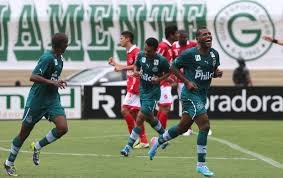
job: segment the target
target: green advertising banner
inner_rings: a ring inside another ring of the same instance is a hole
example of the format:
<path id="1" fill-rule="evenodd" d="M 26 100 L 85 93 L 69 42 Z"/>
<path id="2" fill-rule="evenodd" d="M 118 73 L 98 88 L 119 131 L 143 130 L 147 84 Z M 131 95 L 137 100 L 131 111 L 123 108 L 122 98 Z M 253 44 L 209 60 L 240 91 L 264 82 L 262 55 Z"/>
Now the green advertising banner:
<path id="1" fill-rule="evenodd" d="M 221 0 L 214 1 L 192 0 L 164 0 L 160 1 L 140 0 L 131 1 L 127 0 L 44 0 L 38 1 L 28 0 L 0 0 L 0 69 L 32 69 L 39 57 L 45 49 L 50 49 L 50 37 L 57 32 L 65 32 L 69 38 L 69 46 L 65 55 L 65 69 L 80 69 L 105 64 L 109 57 L 113 56 L 121 61 L 125 60 L 125 50 L 118 45 L 121 31 L 128 30 L 134 32 L 136 45 L 143 49 L 145 39 L 152 36 L 162 40 L 166 25 L 177 24 L 178 28 L 186 30 L 190 39 L 195 39 L 196 28 L 203 26 L 208 26 L 214 37 L 213 45 L 219 52 L 221 57 L 222 69 L 233 69 L 236 65 L 235 59 L 242 57 L 250 63 L 252 69 L 268 68 L 283 68 L 283 60 L 279 60 L 283 53 L 281 49 L 261 39 L 261 35 L 277 36 L 276 31 L 282 31 L 282 18 L 283 7 L 276 5 L 275 0 L 251 1 L 243 1 Z M 278 33 L 279 39 L 282 34 Z"/>

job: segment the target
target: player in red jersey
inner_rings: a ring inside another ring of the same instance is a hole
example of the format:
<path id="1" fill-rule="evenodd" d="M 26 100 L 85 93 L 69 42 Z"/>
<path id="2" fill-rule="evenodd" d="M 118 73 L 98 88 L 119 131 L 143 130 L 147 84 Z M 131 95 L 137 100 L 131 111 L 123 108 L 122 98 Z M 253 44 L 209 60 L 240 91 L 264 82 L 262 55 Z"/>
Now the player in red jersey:
<path id="1" fill-rule="evenodd" d="M 171 75 L 167 80 L 165 80 L 161 81 L 160 86 L 161 84 L 161 94 L 160 99 L 158 103 L 159 111 L 158 109 L 157 117 L 160 121 L 163 128 L 166 128 L 167 124 L 168 116 L 172 102 L 172 96 L 171 91 L 172 87 L 171 86 L 174 81 L 174 78 L 173 80 Z M 165 38 L 167 39 L 163 39 L 159 44 L 158 49 L 158 53 L 165 57 L 168 61 L 170 64 L 174 57 L 173 51 L 172 49 L 172 45 L 176 40 L 177 42 L 177 33 L 178 31 L 177 26 L 173 25 L 171 26 L 167 26 L 165 29 Z"/>
<path id="2" fill-rule="evenodd" d="M 134 36 L 132 32 L 128 31 L 125 31 L 121 33 L 120 40 L 120 45 L 125 48 L 126 48 L 127 54 L 127 64 L 125 65 L 117 63 L 113 58 L 109 58 L 109 64 L 113 66 L 114 66 L 115 71 L 127 71 L 127 93 L 123 102 L 122 108 L 121 112 L 127 124 L 129 133 L 131 134 L 132 130 L 135 126 L 135 122 L 137 114 L 140 108 L 139 85 L 139 78 L 134 77 L 133 74 L 133 70 L 135 61 L 140 50 L 137 46 L 133 44 L 133 42 Z M 145 129 L 143 124 L 142 129 L 142 131 L 140 135 L 140 142 L 139 142 L 133 147 L 136 148 L 148 148 L 149 146 L 147 138 L 145 134 Z"/>
<path id="3" fill-rule="evenodd" d="M 174 42 L 172 49 L 174 54 L 174 58 L 178 57 L 181 53 L 187 49 L 189 49 L 197 46 L 197 42 L 196 41 L 188 40 L 188 36 L 187 32 L 183 30 L 179 30 L 178 33 L 178 41 Z M 180 98 L 181 91 L 184 85 L 184 83 L 179 80 L 178 81 L 178 86 L 177 90 L 179 98 Z M 183 134 L 183 135 L 188 136 L 192 134 L 192 130 L 193 129 L 189 128 L 188 131 Z M 179 105 L 181 110 L 182 110 L 182 105 Z M 181 70 L 182 72 L 182 69 Z"/>

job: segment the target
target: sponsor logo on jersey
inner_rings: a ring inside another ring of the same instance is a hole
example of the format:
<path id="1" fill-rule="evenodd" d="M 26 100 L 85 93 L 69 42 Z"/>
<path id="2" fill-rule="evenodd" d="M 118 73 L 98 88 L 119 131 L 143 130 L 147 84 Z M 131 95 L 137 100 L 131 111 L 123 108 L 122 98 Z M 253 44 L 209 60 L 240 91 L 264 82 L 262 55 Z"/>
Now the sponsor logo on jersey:
<path id="1" fill-rule="evenodd" d="M 195 61 L 201 61 L 201 56 L 199 55 L 195 55 Z"/>
<path id="2" fill-rule="evenodd" d="M 203 70 L 199 69 L 197 69 L 195 75 L 195 79 L 204 80 L 209 80 L 213 77 L 214 73 L 215 72 L 210 73 L 212 72 L 203 72 Z"/>
<path id="3" fill-rule="evenodd" d="M 153 77 L 153 76 L 148 75 L 150 74 L 141 74 L 141 79 L 145 81 L 151 82 Z"/>
<path id="4" fill-rule="evenodd" d="M 145 63 L 146 62 L 146 58 L 144 57 L 141 58 L 142 63 Z"/>

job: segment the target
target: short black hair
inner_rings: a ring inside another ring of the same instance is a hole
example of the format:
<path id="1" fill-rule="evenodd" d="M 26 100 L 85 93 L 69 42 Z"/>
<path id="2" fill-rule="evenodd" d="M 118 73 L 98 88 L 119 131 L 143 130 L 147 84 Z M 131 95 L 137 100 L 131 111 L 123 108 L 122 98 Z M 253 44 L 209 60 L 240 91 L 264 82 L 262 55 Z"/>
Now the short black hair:
<path id="1" fill-rule="evenodd" d="M 203 27 L 199 27 L 196 32 L 196 37 L 199 37 L 200 35 L 200 31 L 204 29 L 208 29 L 207 28 L 206 26 L 201 26 Z"/>
<path id="2" fill-rule="evenodd" d="M 146 42 L 147 46 L 153 47 L 155 50 L 158 48 L 158 44 L 159 44 L 158 40 L 155 38 L 151 37 L 147 39 L 146 38 L 145 44 Z"/>
<path id="3" fill-rule="evenodd" d="M 68 38 L 66 34 L 64 33 L 57 33 L 52 36 L 51 44 L 52 42 L 52 46 L 53 50 L 55 48 L 60 48 L 62 44 L 68 42 Z"/>
<path id="4" fill-rule="evenodd" d="M 120 34 L 123 36 L 130 39 L 130 41 L 132 44 L 134 40 L 134 36 L 132 32 L 128 31 L 124 31 Z"/>
<path id="5" fill-rule="evenodd" d="M 178 33 L 183 35 L 188 36 L 188 32 L 184 30 L 178 30 Z"/>
<path id="6" fill-rule="evenodd" d="M 178 29 L 176 25 L 169 25 L 171 26 L 166 26 L 165 31 L 165 36 L 167 40 L 170 36 L 170 35 L 174 35 L 178 30 Z"/>

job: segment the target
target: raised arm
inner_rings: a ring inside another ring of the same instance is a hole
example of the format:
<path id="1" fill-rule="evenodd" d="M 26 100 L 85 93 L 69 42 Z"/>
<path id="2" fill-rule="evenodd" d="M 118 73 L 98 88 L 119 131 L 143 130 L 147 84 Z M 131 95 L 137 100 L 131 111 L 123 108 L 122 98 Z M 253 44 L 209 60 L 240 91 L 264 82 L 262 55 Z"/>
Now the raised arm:
<path id="1" fill-rule="evenodd" d="M 283 46 L 283 40 L 278 40 L 269 36 L 263 36 L 262 39 L 263 39 L 270 42 L 278 44 Z"/>

